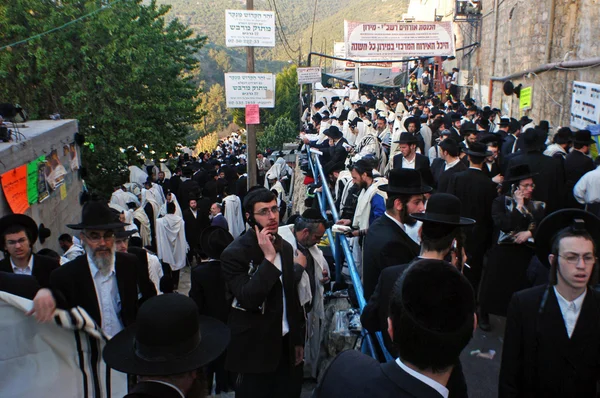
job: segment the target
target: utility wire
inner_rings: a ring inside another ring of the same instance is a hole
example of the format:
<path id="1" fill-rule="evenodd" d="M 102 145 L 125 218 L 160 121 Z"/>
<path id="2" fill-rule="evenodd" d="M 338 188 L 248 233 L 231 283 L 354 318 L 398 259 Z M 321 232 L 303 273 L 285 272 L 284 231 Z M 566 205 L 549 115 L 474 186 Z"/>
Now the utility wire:
<path id="1" fill-rule="evenodd" d="M 104 10 L 117 3 L 118 3 L 124 0 L 115 0 L 113 2 L 101 7 L 98 9 L 75 19 L 64 24 L 60 26 L 19 41 L 0 47 L 0 51 L 9 48 L 31 41 L 46 35 L 63 29 L 82 20 L 92 16 L 99 12 Z"/>
<path id="2" fill-rule="evenodd" d="M 312 46 L 314 33 L 315 17 L 316 19 L 317 4 L 318 0 L 315 0 L 314 10 L 313 13 L 312 28 L 311 33 L 310 40 L 309 55 L 312 51 Z"/>
<path id="3" fill-rule="evenodd" d="M 282 20 L 278 11 L 276 4 L 276 0 L 273 0 L 273 7 L 276 13 L 280 28 L 281 31 L 286 44 L 290 50 L 291 51 L 295 53 L 299 52 L 299 48 L 295 50 L 291 47 L 288 41 L 283 28 Z"/>
<path id="4" fill-rule="evenodd" d="M 281 22 L 279 19 L 279 26 L 278 28 L 277 23 L 278 17 L 276 20 L 276 31 L 286 53 L 291 60 L 295 59 L 293 58 L 295 57 L 290 54 L 290 51 L 295 52 L 299 51 L 298 50 L 294 51 L 289 45 L 289 42 L 287 46 L 286 45 L 287 39 L 285 42 L 282 37 L 281 33 L 283 30 L 281 27 Z M 270 0 L 268 0 L 269 6 L 271 10 L 274 10 L 274 7 L 272 5 Z M 289 50 L 288 52 L 288 48 L 289 46 Z"/>

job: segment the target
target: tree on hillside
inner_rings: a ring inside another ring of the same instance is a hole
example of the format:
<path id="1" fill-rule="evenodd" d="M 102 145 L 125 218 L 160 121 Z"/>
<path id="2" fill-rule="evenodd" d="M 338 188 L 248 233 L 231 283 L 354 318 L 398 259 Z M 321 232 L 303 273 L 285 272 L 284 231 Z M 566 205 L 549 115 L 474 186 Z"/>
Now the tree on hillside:
<path id="1" fill-rule="evenodd" d="M 159 159 L 174 152 L 176 145 L 183 142 L 202 115 L 197 111 L 199 90 L 190 80 L 199 63 L 191 56 L 203 46 L 206 38 L 194 36 L 192 31 L 176 19 L 164 22 L 169 6 L 158 6 L 155 1 L 129 0 L 112 4 L 96 14 L 52 33 L 0 52 L 0 97 L 6 101 L 18 103 L 27 109 L 32 118 L 46 118 L 49 114 L 60 113 L 62 117 L 79 119 L 79 128 L 91 145 L 85 146 L 82 159 L 89 172 L 88 183 L 94 189 L 110 193 L 111 177 L 126 165 L 120 149 L 136 144 L 144 157 Z M 3 44 L 14 42 L 59 26 L 98 9 L 100 3 L 95 0 L 77 0 L 57 2 L 33 0 L 6 1 L 0 8 L 0 35 Z"/>
<path id="2" fill-rule="evenodd" d="M 226 107 L 225 94 L 224 87 L 219 84 L 214 84 L 207 92 L 203 92 L 200 96 L 200 102 L 199 109 L 203 116 L 196 129 L 204 135 L 214 132 L 218 132 L 224 128 L 231 122 L 232 118 Z"/>
<path id="3" fill-rule="evenodd" d="M 257 143 L 259 151 L 264 151 L 268 148 L 275 150 L 279 150 L 283 148 L 283 144 L 294 141 L 297 135 L 297 128 L 292 121 L 285 117 L 281 117 L 276 120 L 274 124 L 267 126 L 264 131 L 259 133 L 257 136 Z"/>

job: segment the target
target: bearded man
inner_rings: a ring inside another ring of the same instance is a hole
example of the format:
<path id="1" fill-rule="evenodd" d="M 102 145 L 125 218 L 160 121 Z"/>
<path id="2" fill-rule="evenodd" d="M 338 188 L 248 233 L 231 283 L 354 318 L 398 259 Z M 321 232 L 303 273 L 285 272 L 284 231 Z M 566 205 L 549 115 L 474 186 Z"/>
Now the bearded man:
<path id="1" fill-rule="evenodd" d="M 50 286 L 57 299 L 57 305 L 62 308 L 82 307 L 110 338 L 134 322 L 139 305 L 149 297 L 156 295 L 156 290 L 140 288 L 141 298 L 138 302 L 138 260 L 134 255 L 116 252 L 115 241 L 115 230 L 127 225 L 117 220 L 108 206 L 104 203 L 92 200 L 83 206 L 81 223 L 68 225 L 69 228 L 81 231 L 80 238 L 87 254 L 67 263 L 51 273 Z"/>

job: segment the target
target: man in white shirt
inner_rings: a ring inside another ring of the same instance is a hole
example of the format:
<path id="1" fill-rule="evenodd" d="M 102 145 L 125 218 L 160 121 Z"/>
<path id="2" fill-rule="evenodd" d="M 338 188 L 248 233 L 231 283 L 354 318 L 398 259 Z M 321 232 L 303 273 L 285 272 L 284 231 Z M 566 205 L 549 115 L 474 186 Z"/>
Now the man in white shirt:
<path id="1" fill-rule="evenodd" d="M 538 226 L 535 238 L 537 258 L 549 269 L 549 283 L 515 293 L 509 305 L 500 374 L 499 397 L 529 396 L 550 397 L 591 397 L 596 396 L 600 355 L 600 341 L 597 337 L 600 333 L 600 294 L 590 287 L 598 284 L 597 251 L 596 243 L 600 241 L 600 219 L 588 212 L 576 209 L 564 209 L 547 216 Z"/>
<path id="2" fill-rule="evenodd" d="M 587 210 L 599 216 L 600 216 L 600 156 L 597 156 L 593 164 L 596 166 L 595 170 L 590 171 L 582 176 L 573 189 L 573 195 L 578 202 L 586 205 Z"/>

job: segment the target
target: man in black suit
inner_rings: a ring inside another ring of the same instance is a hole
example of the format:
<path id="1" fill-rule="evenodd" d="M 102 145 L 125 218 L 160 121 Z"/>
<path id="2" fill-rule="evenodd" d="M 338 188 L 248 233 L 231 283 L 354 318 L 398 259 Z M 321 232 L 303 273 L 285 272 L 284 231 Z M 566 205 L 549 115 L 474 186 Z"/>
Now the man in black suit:
<path id="1" fill-rule="evenodd" d="M 61 265 L 56 259 L 38 255 L 33 253 L 33 246 L 37 240 L 38 236 L 38 228 L 34 220 L 25 215 L 17 214 L 12 214 L 0 218 L 0 237 L 4 251 L 9 254 L 4 259 L 0 261 L 0 271 L 11 273 L 34 276 L 41 287 L 50 287 L 50 274 Z"/>
<path id="2" fill-rule="evenodd" d="M 371 224 L 368 230 L 363 247 L 363 257 L 365 261 L 363 266 L 364 296 L 367 301 L 374 290 L 382 270 L 390 266 L 409 262 L 418 255 L 419 247 L 406 233 L 404 223 L 413 225 L 416 221 L 408 215 L 412 213 L 418 213 L 424 211 L 424 193 L 431 192 L 432 188 L 422 184 L 419 173 L 414 170 L 406 169 L 395 169 L 390 172 L 389 183 L 378 188 L 387 193 L 386 208 L 384 215 Z"/>
<path id="3" fill-rule="evenodd" d="M 499 382 L 499 397 L 597 397 L 600 370 L 600 295 L 594 287 L 598 282 L 598 267 L 596 263 L 597 245 L 600 240 L 600 219 L 590 213 L 577 209 L 563 209 L 548 216 L 540 223 L 535 237 L 537 258 L 549 269 L 550 283 L 521 291 L 513 295 L 508 311 Z"/>
<path id="4" fill-rule="evenodd" d="M 232 335 L 231 342 L 228 348 L 225 369 L 238 374 L 235 389 L 237 398 L 286 397 L 299 397 L 301 392 L 304 335 L 304 317 L 299 301 L 297 287 L 304 271 L 303 267 L 295 263 L 293 248 L 277 234 L 279 223 L 279 210 L 275 195 L 265 188 L 257 187 L 250 190 L 246 196 L 244 206 L 249 224 L 254 228 L 239 237 L 225 249 L 221 256 L 222 273 L 233 301 L 228 320 Z"/>
<path id="5" fill-rule="evenodd" d="M 203 231 L 200 238 L 202 250 L 209 259 L 202 262 L 192 270 L 191 279 L 191 289 L 188 296 L 194 300 L 198 308 L 199 314 L 212 317 L 226 323 L 229 314 L 231 302 L 227 297 L 227 289 L 221 271 L 221 263 L 219 259 L 223 251 L 233 240 L 231 234 L 221 227 L 211 226 Z M 229 385 L 228 375 L 224 368 L 225 362 L 225 354 L 222 355 L 206 367 L 208 390 L 212 392 L 213 376 L 216 376 L 216 385 L 215 394 L 229 391 Z"/>
<path id="6" fill-rule="evenodd" d="M 461 205 L 460 215 L 476 220 L 476 224 L 469 228 L 465 228 L 465 234 L 466 238 L 465 247 L 470 268 L 465 268 L 464 273 L 471 283 L 475 291 L 477 292 L 481 275 L 484 255 L 491 245 L 494 226 L 491 214 L 492 202 L 497 196 L 496 184 L 481 170 L 485 166 L 485 159 L 493 154 L 485 150 L 487 145 L 477 142 L 472 144 L 467 153 L 471 168 L 462 172 L 454 174 L 449 184 L 447 192 L 459 198 Z"/>
<path id="7" fill-rule="evenodd" d="M 573 149 L 566 157 L 564 164 L 566 177 L 567 207 L 580 208 L 584 207 L 576 201 L 573 195 L 573 188 L 584 174 L 595 169 L 593 161 L 589 156 L 590 150 L 590 146 L 596 142 L 591 139 L 591 133 L 587 130 L 580 130 L 575 133 L 573 141 Z"/>
<path id="8" fill-rule="evenodd" d="M 316 389 L 312 398 L 333 398 L 340 397 L 367 398 L 389 397 L 440 398 L 449 394 L 448 382 L 461 352 L 471 339 L 475 325 L 475 305 L 473 291 L 468 281 L 457 269 L 447 262 L 438 260 L 419 260 L 413 264 L 395 284 L 390 302 L 387 330 L 398 348 L 399 358 L 383 364 L 354 350 L 345 351 L 333 360 Z"/>
<path id="9" fill-rule="evenodd" d="M 458 143 L 451 138 L 449 138 L 440 142 L 439 146 L 441 158 L 444 160 L 444 164 L 440 169 L 438 177 L 436 181 L 437 192 L 443 193 L 448 191 L 448 185 L 453 175 L 460 172 L 467 170 L 467 166 L 462 162 L 459 156 L 460 150 Z"/>
<path id="10" fill-rule="evenodd" d="M 564 170 L 559 159 L 543 155 L 541 151 L 541 146 L 545 140 L 545 132 L 537 129 L 529 129 L 522 134 L 524 150 L 508 160 L 508 169 L 521 164 L 527 164 L 532 173 L 538 173 L 533 178 L 535 184 L 534 199 L 545 202 L 548 214 L 563 207 L 565 192 L 565 181 Z"/>
<path id="11" fill-rule="evenodd" d="M 166 179 L 165 177 L 165 173 L 163 171 L 159 171 L 158 174 L 157 178 L 156 183 L 161 186 L 164 194 L 166 196 L 168 191 L 170 190 L 170 179 Z"/>
<path id="12" fill-rule="evenodd" d="M 200 247 L 200 236 L 203 230 L 209 227 L 211 223 L 209 215 L 211 203 L 209 198 L 198 198 L 193 196 L 189 198 L 189 207 L 183 211 L 183 219 L 185 223 L 185 235 L 190 249 L 187 254 L 190 265 L 195 256 L 198 263 L 200 260 L 200 256 L 202 251 Z"/>
<path id="13" fill-rule="evenodd" d="M 329 139 L 329 161 L 322 166 L 326 169 L 332 165 L 341 162 L 345 162 L 348 152 L 344 146 L 344 144 L 348 144 L 342 133 L 337 126 L 332 126 L 323 132 Z"/>
<path id="14" fill-rule="evenodd" d="M 200 190 L 199 184 L 195 181 L 191 179 L 193 172 L 192 168 L 186 167 L 183 172 L 183 176 L 179 185 L 178 190 L 176 194 L 179 202 L 183 210 L 187 209 L 191 197 L 196 196 Z"/>
<path id="15" fill-rule="evenodd" d="M 138 301 L 138 274 L 140 266 L 135 255 L 116 252 L 115 241 L 115 230 L 123 227 L 127 224 L 119 222 L 106 204 L 96 201 L 86 202 L 82 210 L 82 223 L 67 226 L 72 229 L 81 230 L 80 238 L 86 251 L 86 256 L 80 256 L 53 271 L 50 278 L 50 286 L 57 299 L 58 306 L 62 308 L 82 307 L 105 332 L 110 338 L 127 326 L 134 322 L 139 303 L 157 294 L 155 288 L 147 284 L 139 285 L 139 290 L 142 297 Z"/>
<path id="16" fill-rule="evenodd" d="M 433 182 L 433 177 L 430 168 L 430 163 L 428 157 L 420 154 L 416 153 L 416 146 L 418 141 L 415 136 L 409 133 L 401 133 L 399 141 L 394 142 L 399 144 L 398 147 L 401 153 L 394 156 L 393 159 L 393 169 L 415 169 L 420 173 L 421 177 L 425 184 L 432 186 Z"/>

